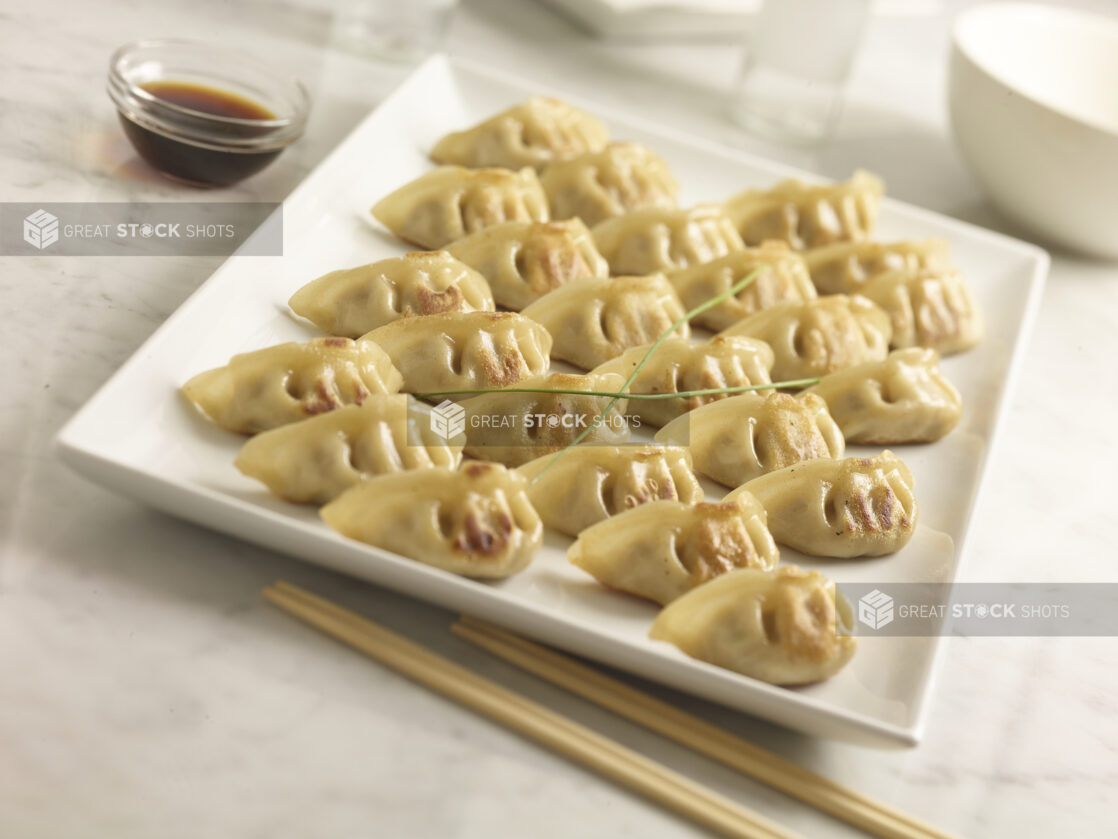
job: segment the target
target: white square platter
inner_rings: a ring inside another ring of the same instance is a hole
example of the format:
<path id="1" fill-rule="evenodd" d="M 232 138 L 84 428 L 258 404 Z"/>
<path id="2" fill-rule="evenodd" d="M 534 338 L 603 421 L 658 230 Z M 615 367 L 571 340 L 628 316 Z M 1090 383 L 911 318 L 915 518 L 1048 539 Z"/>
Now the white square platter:
<path id="1" fill-rule="evenodd" d="M 913 745 L 921 736 L 942 639 L 862 637 L 857 655 L 839 675 L 825 683 L 793 690 L 775 687 L 688 658 L 668 645 L 646 640 L 655 607 L 605 590 L 564 559 L 568 540 L 549 533 L 543 550 L 527 571 L 500 583 L 478 583 L 342 538 L 319 521 L 315 510 L 283 503 L 232 466 L 241 438 L 208 426 L 182 399 L 177 388 L 197 372 L 226 363 L 233 354 L 312 336 L 311 328 L 291 317 L 285 302 L 297 288 L 326 271 L 405 253 L 409 248 L 369 223 L 368 208 L 377 199 L 430 168 L 426 153 L 437 138 L 537 93 L 560 95 L 605 119 L 616 138 L 644 142 L 666 158 L 682 184 L 681 204 L 716 201 L 749 186 L 766 186 L 788 176 L 812 176 L 703 141 L 615 115 L 565 94 L 436 56 L 424 63 L 332 152 L 283 203 L 284 256 L 233 256 L 204 283 L 80 410 L 59 435 L 58 448 L 65 461 L 97 483 L 180 517 L 460 612 L 470 613 L 550 644 L 804 732 L 880 746 Z M 856 561 L 811 560 L 784 548 L 781 560 L 819 569 L 839 582 L 952 581 L 965 553 L 966 537 L 984 473 L 1047 271 L 1048 257 L 1037 247 L 886 198 L 876 234 L 881 239 L 944 236 L 984 309 L 988 334 L 976 350 L 944 360 L 943 369 L 964 396 L 964 418 L 955 432 L 933 445 L 893 447 L 912 466 L 921 510 L 918 532 L 906 548 L 893 557 Z M 872 452 L 853 446 L 848 455 Z"/>

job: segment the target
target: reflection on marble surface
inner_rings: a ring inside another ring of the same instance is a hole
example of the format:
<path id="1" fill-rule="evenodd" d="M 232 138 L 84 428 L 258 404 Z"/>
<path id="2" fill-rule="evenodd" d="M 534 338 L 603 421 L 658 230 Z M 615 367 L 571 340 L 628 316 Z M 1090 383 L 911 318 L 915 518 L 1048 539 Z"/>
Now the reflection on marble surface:
<path id="1" fill-rule="evenodd" d="M 0 563 L 0 836 L 295 836 L 341 834 L 422 837 L 697 835 L 692 827 L 323 639 L 260 603 L 260 586 L 283 576 L 331 596 L 811 836 L 861 835 L 485 657 L 447 634 L 447 613 L 144 510 L 82 481 L 53 459 L 49 441 L 65 420 L 219 264 L 218 258 L 0 259 L 6 386 L 0 421 L 2 547 Z M 1118 807 L 1118 644 L 1112 639 L 957 639 L 948 642 L 925 743 L 913 751 L 880 752 L 813 740 L 665 691 L 657 691 L 781 753 L 968 837 L 1103 835 Z M 198 200 L 199 193 L 164 181 L 134 159 L 102 88 L 109 53 L 126 39 L 169 34 L 215 40 L 281 61 L 310 86 L 316 103 L 307 136 L 268 170 L 215 200 L 280 200 L 402 74 L 330 50 L 326 1 L 138 4 L 102 1 L 9 9 L 0 21 L 5 131 L 0 136 L 0 174 L 5 201 Z M 871 24 L 836 141 L 811 158 L 748 141 L 721 116 L 722 94 L 734 76 L 738 52 L 724 46 L 619 46 L 590 40 L 566 20 L 537 4 L 481 0 L 463 5 L 451 29 L 450 52 L 567 89 L 612 107 L 836 177 L 859 164 L 883 173 L 897 197 L 992 227 L 1008 229 L 985 205 L 948 143 L 942 104 L 948 19 L 877 19 Z M 1118 354 L 1118 268 L 1056 256 L 1042 309 L 972 534 L 965 574 L 969 580 L 1117 580 L 1113 479 L 1118 463 L 1110 415 L 1118 404 L 1118 383 L 1109 364 Z"/>

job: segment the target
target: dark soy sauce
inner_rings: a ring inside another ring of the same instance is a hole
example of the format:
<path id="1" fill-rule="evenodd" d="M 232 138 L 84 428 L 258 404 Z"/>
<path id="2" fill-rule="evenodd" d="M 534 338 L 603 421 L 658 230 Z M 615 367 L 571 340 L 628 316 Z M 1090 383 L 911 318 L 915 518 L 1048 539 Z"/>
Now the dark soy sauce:
<path id="1" fill-rule="evenodd" d="M 267 135 L 273 128 L 262 123 L 276 119 L 275 114 L 263 105 L 230 91 L 195 83 L 174 81 L 154 81 L 139 86 L 159 101 L 185 108 L 194 113 L 164 109 L 160 116 L 172 132 L 190 135 L 205 134 L 209 139 L 189 140 L 164 134 L 135 122 L 122 114 L 120 118 L 125 132 L 141 156 L 154 167 L 173 178 L 200 186 L 224 186 L 233 184 L 261 170 L 280 154 L 282 147 L 255 149 L 221 148 L 223 140 L 238 140 Z M 262 122 L 258 127 L 248 123 L 222 123 L 212 117 Z"/>

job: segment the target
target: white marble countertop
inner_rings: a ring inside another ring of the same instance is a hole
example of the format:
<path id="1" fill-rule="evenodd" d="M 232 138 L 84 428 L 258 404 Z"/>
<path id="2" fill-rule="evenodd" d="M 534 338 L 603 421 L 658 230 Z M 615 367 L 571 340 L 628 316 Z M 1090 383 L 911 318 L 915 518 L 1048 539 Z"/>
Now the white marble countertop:
<path id="1" fill-rule="evenodd" d="M 59 465 L 50 440 L 68 417 L 219 264 L 218 258 L 3 258 L 2 263 L 4 397 L 0 415 L 0 534 L 0 837 L 299 837 L 322 835 L 408 837 L 691 836 L 692 826 L 346 651 L 261 604 L 261 585 L 283 576 L 335 597 L 810 836 L 854 836 L 854 831 L 477 654 L 445 633 L 450 614 L 165 517 L 89 484 Z M 1111 836 L 1118 816 L 1118 644 L 1115 640 L 954 638 L 948 644 L 924 744 L 909 751 L 883 752 L 815 740 L 690 700 L 684 704 L 797 761 L 969 837 Z M 70 2 L 8 5 L 0 15 L 3 201 L 176 200 L 188 194 L 136 163 L 102 88 L 108 54 L 123 41 L 170 34 L 238 45 L 285 63 L 311 86 L 316 106 L 307 136 L 271 169 L 225 196 L 278 201 L 401 76 L 332 51 L 324 2 Z M 737 48 L 705 45 L 618 46 L 596 41 L 537 3 L 481 0 L 464 4 L 451 28 L 448 50 L 619 108 L 839 177 L 858 164 L 882 173 L 898 198 L 1000 229 L 1010 229 L 986 206 L 949 144 L 943 104 L 949 14 L 874 19 L 856 68 L 838 139 L 817 155 L 794 154 L 748 141 L 722 117 L 722 96 L 735 71 Z M 1114 479 L 1118 466 L 1112 413 L 1118 405 L 1118 268 L 1056 254 L 1041 313 L 973 533 L 966 575 L 973 580 L 1118 580 Z"/>

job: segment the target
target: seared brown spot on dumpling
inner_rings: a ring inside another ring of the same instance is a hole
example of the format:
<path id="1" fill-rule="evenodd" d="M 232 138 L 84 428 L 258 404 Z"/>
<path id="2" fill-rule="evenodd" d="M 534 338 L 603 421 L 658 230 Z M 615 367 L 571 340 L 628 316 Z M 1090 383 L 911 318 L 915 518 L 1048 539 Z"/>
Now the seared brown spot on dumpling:
<path id="1" fill-rule="evenodd" d="M 884 530 L 891 530 L 893 526 L 893 512 L 896 505 L 896 497 L 891 488 L 887 488 L 884 492 L 879 515 L 882 526 Z"/>
<path id="2" fill-rule="evenodd" d="M 685 543 L 680 554 L 681 562 L 691 575 L 696 585 L 738 567 L 752 567 L 762 562 L 747 530 L 740 510 L 736 505 L 700 504 L 705 512 Z"/>
<path id="3" fill-rule="evenodd" d="M 760 458 L 767 472 L 803 461 L 821 457 L 832 457 L 832 450 L 827 439 L 820 430 L 817 415 L 804 410 L 801 400 L 789 394 L 774 392 L 767 396 L 763 411 L 769 415 L 768 421 L 757 423 L 756 444 L 759 453 L 763 451 L 766 456 Z"/>
<path id="4" fill-rule="evenodd" d="M 471 461 L 464 464 L 461 471 L 470 478 L 479 478 L 491 471 L 500 467 L 495 464 L 485 462 Z"/>
<path id="5" fill-rule="evenodd" d="M 333 380 L 328 384 L 325 378 L 319 378 L 314 381 L 313 390 L 317 400 L 304 403 L 303 408 L 306 414 L 312 416 L 334 410 L 342 406 L 341 401 L 337 398 Z M 355 403 L 360 404 L 362 398 L 355 398 Z"/>
<path id="6" fill-rule="evenodd" d="M 461 291 L 455 286 L 450 286 L 440 292 L 424 287 L 417 287 L 416 293 L 420 306 L 420 314 L 424 315 L 450 311 L 463 311 L 463 300 Z"/>
<path id="7" fill-rule="evenodd" d="M 517 266 L 522 276 L 528 283 L 533 292 L 542 294 L 576 279 L 598 275 L 596 268 L 589 265 L 581 250 L 574 246 L 572 234 L 567 223 L 547 223 L 535 237 L 528 240 L 517 256 Z"/>
<path id="8" fill-rule="evenodd" d="M 454 542 L 454 547 L 465 553 L 485 556 L 503 553 L 513 529 L 513 521 L 504 509 L 494 510 L 485 509 L 480 510 L 471 509 L 464 517 L 461 530 Z"/>
<path id="9" fill-rule="evenodd" d="M 813 662 L 825 662 L 834 655 L 836 640 L 834 629 L 836 624 L 836 612 L 833 598 L 824 589 L 816 588 L 806 590 L 789 587 L 777 590 L 775 616 L 777 642 L 789 652 Z"/>
<path id="10" fill-rule="evenodd" d="M 496 352 L 497 354 L 487 353 L 481 354 L 481 362 L 486 380 L 494 387 L 501 387 L 513 384 L 521 380 L 528 371 L 528 367 L 518 348 Z"/>

